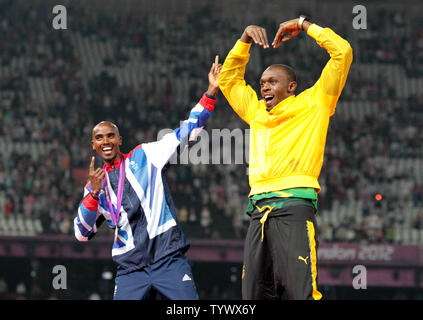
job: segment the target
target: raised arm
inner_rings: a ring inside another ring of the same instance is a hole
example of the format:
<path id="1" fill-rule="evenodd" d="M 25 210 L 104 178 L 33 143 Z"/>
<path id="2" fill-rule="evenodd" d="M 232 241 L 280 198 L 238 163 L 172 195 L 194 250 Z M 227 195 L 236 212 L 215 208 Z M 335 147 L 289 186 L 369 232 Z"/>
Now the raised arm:
<path id="1" fill-rule="evenodd" d="M 353 56 L 352 48 L 348 42 L 334 32 L 329 28 L 323 28 L 308 21 L 303 21 L 298 18 L 287 21 L 281 24 L 272 44 L 274 48 L 278 47 L 285 41 L 289 40 L 299 34 L 300 31 L 305 31 L 310 36 L 315 39 L 319 46 L 325 48 L 330 56 L 330 58 L 323 70 L 320 77 L 310 91 L 311 93 L 321 105 L 330 108 L 330 116 L 334 113 L 335 107 L 346 81 L 347 76 L 352 62 Z"/>
<path id="2" fill-rule="evenodd" d="M 251 119 L 251 105 L 258 100 L 256 92 L 248 85 L 244 79 L 245 71 L 250 56 L 249 51 L 253 41 L 265 49 L 269 47 L 265 28 L 258 26 L 253 25 L 246 27 L 240 38 L 229 53 L 226 58 L 219 76 L 219 87 L 228 102 L 233 109 L 245 122 L 249 124 Z"/>
<path id="3" fill-rule="evenodd" d="M 167 134 L 166 134 L 158 141 L 143 144 L 142 147 L 147 156 L 156 168 L 161 168 L 166 164 L 182 142 L 186 146 L 185 139 L 194 140 L 205 125 L 209 117 L 213 111 L 216 100 L 215 97 L 219 89 L 219 74 L 222 67 L 218 60 L 217 55 L 208 75 L 209 85 L 208 90 L 205 92 L 200 100 L 191 111 L 187 120 L 182 121 L 179 127 Z"/>

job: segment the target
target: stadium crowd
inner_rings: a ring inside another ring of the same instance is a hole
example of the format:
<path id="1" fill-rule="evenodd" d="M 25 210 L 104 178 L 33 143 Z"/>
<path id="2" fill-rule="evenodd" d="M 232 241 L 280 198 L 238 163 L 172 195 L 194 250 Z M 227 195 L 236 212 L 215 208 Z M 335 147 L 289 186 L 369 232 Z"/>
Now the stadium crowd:
<path id="1" fill-rule="evenodd" d="M 10 2 L 3 2 L 1 28 L 5 36 L 0 44 L 1 84 L 0 138 L 7 143 L 47 144 L 49 149 L 34 155 L 31 149 L 16 148 L 0 155 L 0 189 L 4 199 L 0 213 L 41 218 L 45 233 L 72 233 L 72 222 L 76 205 L 81 197 L 83 183 L 75 178 L 74 169 L 86 169 L 90 154 L 90 132 L 93 125 L 104 119 L 114 120 L 119 126 L 124 140 L 124 151 L 128 151 L 141 142 L 156 140 L 159 129 L 176 127 L 191 105 L 197 101 L 205 87 L 208 64 L 216 53 L 223 58 L 230 48 L 226 29 L 239 31 L 236 22 L 194 12 L 186 17 L 168 16 L 164 20 L 155 15 L 135 16 L 88 15 L 82 8 L 69 18 L 69 32 L 55 32 L 44 22 L 50 18 L 44 9 L 29 6 L 24 13 Z M 423 195 L 422 182 L 409 170 L 398 170 L 390 160 L 400 158 L 417 158 L 422 156 L 420 123 L 423 95 L 399 95 L 395 80 L 381 73 L 365 78 L 353 64 L 340 104 L 348 101 L 351 108 L 366 101 L 377 104 L 377 116 L 353 116 L 348 118 L 338 111 L 332 119 L 329 131 L 325 159 L 321 177 L 320 210 L 330 210 L 333 202 L 362 201 L 364 218 L 358 225 L 352 216 L 336 225 L 320 225 L 329 234 L 324 240 L 342 240 L 393 241 L 389 227 L 401 219 L 402 203 L 412 202 L 415 207 L 421 205 Z M 243 237 L 247 218 L 243 214 L 249 189 L 245 165 L 203 165 L 170 165 L 168 177 L 180 218 L 189 237 Z M 419 28 L 410 28 L 418 21 L 404 21 L 403 16 L 381 9 L 371 36 L 355 41 L 354 34 L 348 34 L 345 24 L 335 25 L 335 29 L 355 43 L 355 63 L 398 64 L 410 78 L 419 76 L 421 71 L 409 72 L 408 64 L 421 65 L 422 56 L 412 54 L 423 47 L 423 34 Z M 312 53 L 288 56 L 286 63 L 294 66 L 300 78 L 300 91 L 314 83 L 327 59 L 326 53 L 316 46 L 311 46 Z M 88 66 L 75 41 L 76 36 L 111 45 L 112 51 L 99 56 L 100 71 L 91 75 L 86 72 Z M 229 108 L 223 96 L 219 95 L 218 107 L 207 128 L 245 128 Z M 148 71 L 133 86 L 121 81 L 109 70 L 129 66 L 140 56 Z M 280 52 L 252 52 L 256 67 L 248 73 L 247 78 L 256 79 L 265 66 L 280 60 Z M 400 41 L 383 41 L 382 35 L 392 24 L 407 31 Z M 39 93 L 30 79 L 46 79 L 49 85 Z M 286 50 L 296 52 L 306 39 L 287 42 Z M 267 20 L 262 22 L 271 35 L 278 22 Z M 411 227 L 420 229 L 423 210 Z M 376 193 L 384 194 L 381 203 L 373 200 Z M 23 14 L 30 18 L 24 22 L 14 17 Z M 46 100 L 38 99 L 42 93 L 51 98 Z M 135 49 L 139 56 L 130 55 Z"/>

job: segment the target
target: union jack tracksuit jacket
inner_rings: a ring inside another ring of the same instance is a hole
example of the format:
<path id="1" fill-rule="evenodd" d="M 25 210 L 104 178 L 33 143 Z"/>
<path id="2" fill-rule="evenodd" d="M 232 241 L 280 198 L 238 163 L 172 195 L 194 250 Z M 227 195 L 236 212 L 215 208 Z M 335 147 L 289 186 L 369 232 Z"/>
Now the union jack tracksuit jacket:
<path id="1" fill-rule="evenodd" d="M 164 174 L 166 165 L 171 157 L 176 151 L 181 142 L 196 136 L 206 123 L 214 108 L 215 100 L 209 98 L 204 94 L 201 99 L 191 111 L 188 119 L 182 122 L 180 127 L 165 135 L 158 141 L 140 144 L 127 154 L 121 154 L 125 159 L 125 178 L 118 230 L 117 243 L 113 242 L 112 257 L 117 264 L 117 276 L 125 274 L 152 264 L 167 255 L 178 250 L 186 251 L 189 245 L 178 223 L 173 202 Z M 82 241 L 88 241 L 95 235 L 100 225 L 106 220 L 110 228 L 115 228 L 109 210 L 104 192 L 104 183 L 97 201 L 90 195 L 91 187 L 89 182 L 84 189 L 84 197 L 79 205 L 77 215 L 74 220 L 74 229 L 77 240 Z M 105 166 L 109 179 L 108 189 L 115 211 L 117 200 L 116 196 L 118 187 L 120 160 L 113 165 Z"/>

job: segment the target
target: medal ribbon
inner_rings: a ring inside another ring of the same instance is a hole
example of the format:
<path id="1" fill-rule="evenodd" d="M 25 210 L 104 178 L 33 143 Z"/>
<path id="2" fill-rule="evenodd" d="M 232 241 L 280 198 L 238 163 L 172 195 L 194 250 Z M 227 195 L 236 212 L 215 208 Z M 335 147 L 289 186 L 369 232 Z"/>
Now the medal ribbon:
<path id="1" fill-rule="evenodd" d="M 106 199 L 109 209 L 112 220 L 115 225 L 115 238 L 114 242 L 117 243 L 118 228 L 118 224 L 120 216 L 120 211 L 122 199 L 124 185 L 125 177 L 125 160 L 122 156 L 122 159 L 120 163 L 118 189 L 117 198 L 116 213 L 114 210 L 110 195 L 108 188 L 108 184 L 110 183 L 106 168 L 103 169 L 105 173 L 105 193 Z"/>

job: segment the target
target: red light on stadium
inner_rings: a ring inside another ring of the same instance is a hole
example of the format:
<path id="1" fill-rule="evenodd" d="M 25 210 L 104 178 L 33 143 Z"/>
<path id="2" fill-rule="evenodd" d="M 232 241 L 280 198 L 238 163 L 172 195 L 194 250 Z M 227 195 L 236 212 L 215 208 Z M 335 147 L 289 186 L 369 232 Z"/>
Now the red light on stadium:
<path id="1" fill-rule="evenodd" d="M 376 194 L 375 199 L 378 201 L 382 200 L 382 195 L 380 194 Z"/>

